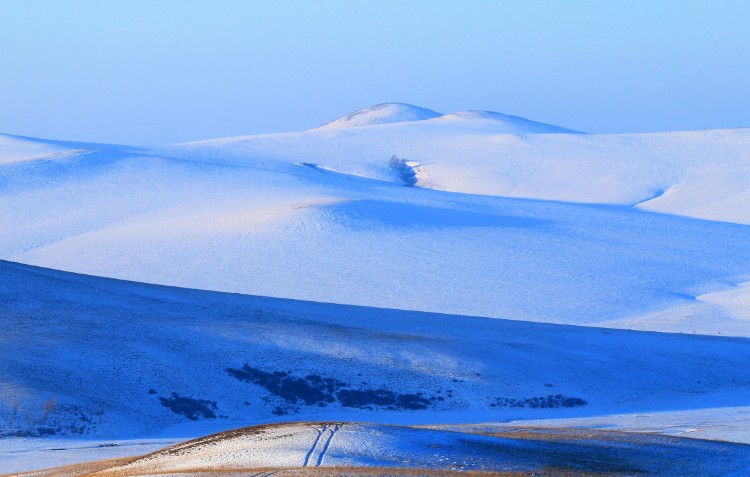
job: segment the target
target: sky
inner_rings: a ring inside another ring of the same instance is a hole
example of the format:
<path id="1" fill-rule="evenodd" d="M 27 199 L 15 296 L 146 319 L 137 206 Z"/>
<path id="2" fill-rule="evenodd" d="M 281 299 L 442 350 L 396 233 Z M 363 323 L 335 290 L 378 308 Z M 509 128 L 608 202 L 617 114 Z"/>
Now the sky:
<path id="1" fill-rule="evenodd" d="M 366 106 L 386 102 L 405 102 L 447 113 L 467 109 L 491 110 L 594 133 L 646 132 L 750 126 L 750 2 L 743 0 L 681 1 L 653 0 L 559 0 L 299 1 L 163 0 L 133 1 L 0 0 L 0 132 L 46 138 L 132 144 L 162 144 L 211 138 L 309 129 Z"/>

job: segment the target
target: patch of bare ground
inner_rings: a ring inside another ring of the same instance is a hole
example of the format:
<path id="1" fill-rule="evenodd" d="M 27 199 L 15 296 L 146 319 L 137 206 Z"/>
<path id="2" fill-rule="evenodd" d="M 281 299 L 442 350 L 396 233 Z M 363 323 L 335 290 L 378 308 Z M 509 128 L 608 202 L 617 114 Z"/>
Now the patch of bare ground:
<path id="1" fill-rule="evenodd" d="M 280 424 L 268 424 L 244 427 L 212 434 L 184 442 L 140 456 L 130 459 L 130 462 L 137 460 L 163 456 L 177 456 L 186 452 L 193 448 L 205 446 L 217 442 L 252 435 L 261 435 L 266 434 L 268 430 L 277 428 L 281 425 L 288 426 L 330 425 L 339 424 L 332 422 L 287 422 Z M 279 439 L 285 437 L 284 435 L 276 435 L 271 438 Z"/>
<path id="2" fill-rule="evenodd" d="M 492 437 L 507 438 L 511 439 L 544 441 L 557 442 L 587 440 L 606 440 L 614 442 L 633 442 L 639 439 L 640 434 L 633 433 L 629 433 L 625 431 L 609 431 L 594 429 L 547 428 L 533 427 L 517 427 L 507 429 L 492 431 L 473 430 L 469 429 L 461 430 L 464 432 Z M 661 436 L 654 434 L 648 435 L 656 439 L 667 436 Z"/>
<path id="3" fill-rule="evenodd" d="M 110 459 L 63 466 L 35 471 L 31 471 L 19 473 L 0 474 L 0 477 L 74 477 L 87 475 L 129 463 L 139 457 L 125 457 L 127 458 Z"/>
<path id="4" fill-rule="evenodd" d="M 652 433 L 582 428 L 525 427 L 521 426 L 490 431 L 467 428 L 460 431 L 462 432 L 492 437 L 553 442 L 565 442 L 588 441 L 614 444 L 618 443 L 639 444 L 659 444 L 686 445 L 703 443 L 716 446 L 725 445 L 730 446 L 745 447 L 744 444 L 735 443 L 724 441 L 681 437 Z"/>
<path id="5" fill-rule="evenodd" d="M 286 469 L 272 468 L 257 468 L 195 469 L 190 471 L 139 472 L 129 472 L 122 470 L 106 470 L 102 472 L 93 467 L 85 467 L 90 464 L 74 465 L 44 471 L 19 474 L 7 474 L 8 476 L 35 477 L 143 477 L 151 476 L 166 477 L 291 477 L 302 476 L 325 477 L 388 477 L 407 476 L 446 477 L 460 475 L 470 477 L 610 477 L 630 475 L 635 474 L 585 472 L 551 468 L 532 471 L 461 471 L 438 469 L 406 468 L 345 467 L 331 468 L 290 468 Z"/>

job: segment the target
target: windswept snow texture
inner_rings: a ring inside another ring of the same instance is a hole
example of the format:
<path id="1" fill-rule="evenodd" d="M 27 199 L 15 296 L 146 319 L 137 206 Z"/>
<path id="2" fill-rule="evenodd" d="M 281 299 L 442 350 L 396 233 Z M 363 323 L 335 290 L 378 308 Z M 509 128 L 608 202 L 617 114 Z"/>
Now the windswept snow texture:
<path id="1" fill-rule="evenodd" d="M 16 136 L 0 134 L 0 166 L 28 161 L 50 160 L 77 152 L 75 149 L 51 142 Z"/>
<path id="2" fill-rule="evenodd" d="M 537 321 L 657 330 L 750 336 L 750 322 L 744 309 L 750 287 L 750 226 L 745 225 L 750 179 L 747 157 L 750 135 L 746 130 L 623 136 L 599 136 L 575 134 L 498 134 L 470 119 L 455 122 L 442 118 L 366 127 L 220 140 L 156 149 L 65 143 L 66 154 L 37 160 L 9 161 L 0 167 L 0 258 L 70 271 L 168 285 L 327 302 Z M 475 195 L 419 188 L 427 181 L 442 185 L 468 174 L 468 192 L 478 192 L 484 184 L 535 199 Z M 741 223 L 728 223 L 646 212 L 668 202 L 675 209 L 712 209 L 708 217 Z M 404 172 L 391 166 L 394 155 L 414 172 L 417 187 L 404 187 Z M 7 137 L 12 150 L 28 149 L 34 141 Z M 565 198 L 602 204 L 580 204 L 539 199 Z M 37 141 L 40 148 L 50 148 L 50 141 Z"/>
<path id="3" fill-rule="evenodd" d="M 391 423 L 485 422 L 512 419 L 540 419 L 746 406 L 750 372 L 750 339 L 613 330 L 355 307 L 163 287 L 80 275 L 0 261 L 0 304 L 0 437 L 70 437 L 137 438 L 161 436 L 194 436 L 256 423 L 307 420 L 349 420 Z"/>

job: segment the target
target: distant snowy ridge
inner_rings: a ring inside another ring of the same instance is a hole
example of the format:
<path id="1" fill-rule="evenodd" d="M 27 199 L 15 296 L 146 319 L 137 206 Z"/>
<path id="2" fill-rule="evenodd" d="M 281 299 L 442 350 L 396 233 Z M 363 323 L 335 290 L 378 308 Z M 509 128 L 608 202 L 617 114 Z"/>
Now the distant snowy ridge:
<path id="1" fill-rule="evenodd" d="M 577 133 L 579 132 L 560 127 L 528 120 L 523 118 L 490 111 L 465 110 L 450 114 L 444 114 L 428 109 L 404 103 L 383 103 L 363 109 L 337 119 L 310 131 L 320 130 L 341 129 L 423 121 L 443 121 L 451 123 L 463 123 L 476 127 L 488 128 L 497 133 L 519 133 L 534 134 L 557 133 Z"/>
<path id="2" fill-rule="evenodd" d="M 354 127 L 401 122 L 416 121 L 425 120 L 441 116 L 442 114 L 428 109 L 403 103 L 383 103 L 359 110 L 330 122 L 320 127 L 319 129 L 326 129 L 346 127 Z"/>
<path id="3" fill-rule="evenodd" d="M 388 164 L 393 155 L 420 166 L 423 174 L 430 177 L 430 187 L 453 192 L 559 201 L 633 206 L 641 209 L 713 220 L 750 224 L 750 129 L 736 129 L 636 134 L 567 134 L 573 131 L 498 113 L 468 111 L 417 121 L 395 122 L 366 127 L 319 128 L 303 132 L 227 138 L 185 144 L 164 149 L 162 153 L 201 160 L 208 157 L 235 165 L 280 162 L 308 162 L 343 173 L 402 184 L 403 180 Z"/>
<path id="4" fill-rule="evenodd" d="M 552 133 L 573 134 L 581 134 L 581 132 L 553 125 L 533 121 L 517 116 L 509 115 L 490 111 L 466 110 L 450 114 L 443 115 L 435 119 L 436 121 L 459 122 L 463 121 L 476 124 L 477 126 L 483 123 L 484 125 L 495 129 L 497 133 L 526 134 L 548 134 Z"/>

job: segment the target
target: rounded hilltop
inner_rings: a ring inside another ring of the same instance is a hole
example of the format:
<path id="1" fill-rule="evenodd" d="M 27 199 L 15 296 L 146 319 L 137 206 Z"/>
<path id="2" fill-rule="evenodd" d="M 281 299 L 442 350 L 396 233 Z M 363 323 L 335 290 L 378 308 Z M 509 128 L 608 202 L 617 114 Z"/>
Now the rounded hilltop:
<path id="1" fill-rule="evenodd" d="M 443 114 L 428 109 L 404 103 L 382 103 L 359 110 L 330 122 L 320 127 L 323 128 L 353 127 L 402 122 L 417 121 L 430 119 L 441 116 Z"/>
<path id="2" fill-rule="evenodd" d="M 493 128 L 505 133 L 576 133 L 576 131 L 557 126 L 529 120 L 518 116 L 508 115 L 492 111 L 464 110 L 449 114 L 443 114 L 426 108 L 404 103 L 382 103 L 356 111 L 325 124 L 317 129 L 337 129 L 431 120 L 430 123 L 461 123 Z"/>

